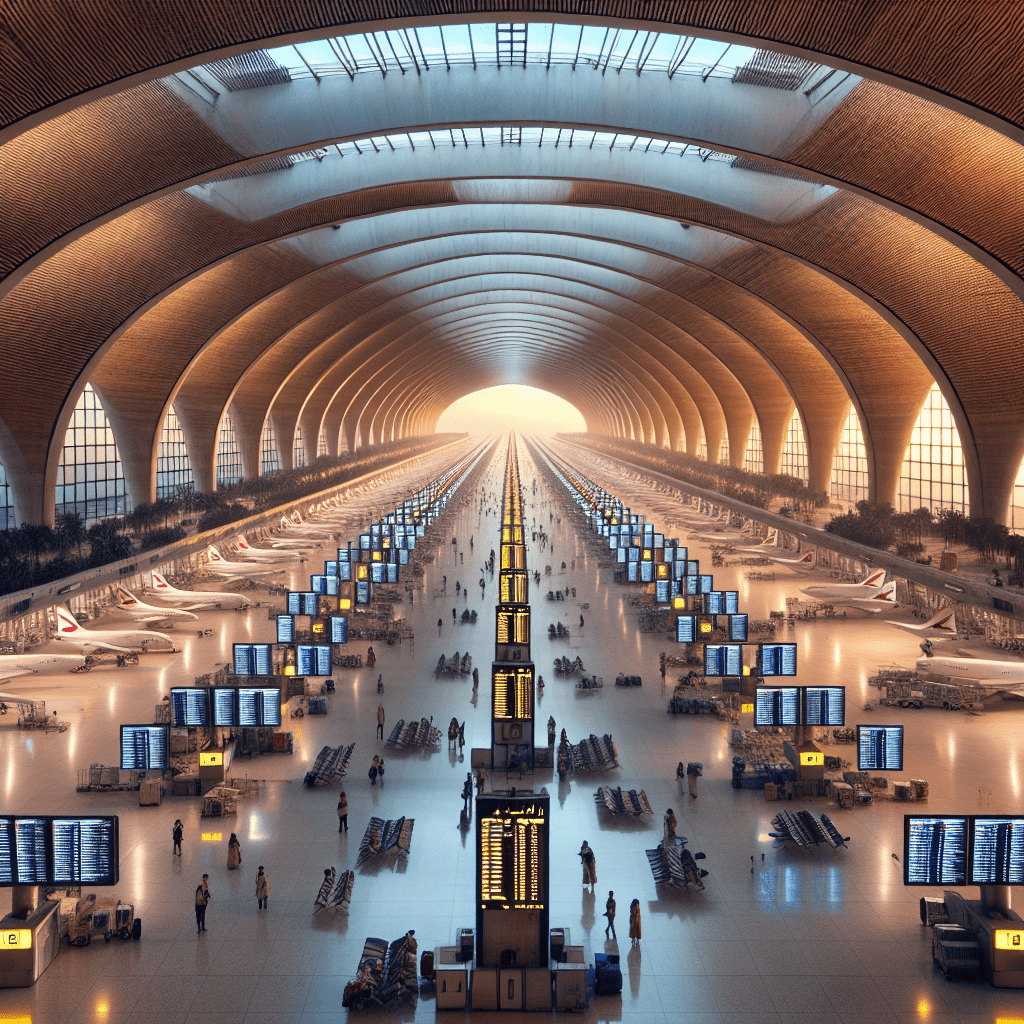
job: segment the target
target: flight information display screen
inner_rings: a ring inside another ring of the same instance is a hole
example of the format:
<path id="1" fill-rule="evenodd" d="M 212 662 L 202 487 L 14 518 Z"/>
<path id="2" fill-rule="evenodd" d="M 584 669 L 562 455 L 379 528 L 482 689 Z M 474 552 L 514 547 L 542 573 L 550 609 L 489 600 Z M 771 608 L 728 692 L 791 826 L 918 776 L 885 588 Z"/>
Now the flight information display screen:
<path id="1" fill-rule="evenodd" d="M 858 761 L 858 771 L 903 771 L 904 727 L 900 725 L 859 725 L 857 727 Z"/>
<path id="2" fill-rule="evenodd" d="M 683 615 L 677 617 L 677 634 L 676 638 L 678 643 L 691 643 L 695 642 L 696 636 L 696 617 L 691 615 Z"/>
<path id="3" fill-rule="evenodd" d="M 216 687 L 211 690 L 211 705 L 212 711 L 213 725 L 220 727 L 234 727 L 238 725 L 237 706 L 236 696 L 238 691 L 233 688 Z"/>
<path id="4" fill-rule="evenodd" d="M 278 615 L 276 618 L 277 634 L 277 643 L 292 643 L 295 639 L 295 627 L 294 616 L 290 615 Z"/>
<path id="5" fill-rule="evenodd" d="M 114 816 L 99 816 L 82 818 L 39 816 L 35 817 L 0 817 L 0 887 L 10 887 L 16 885 L 59 884 L 115 885 L 118 881 L 119 854 L 118 841 L 118 818 Z"/>
<path id="6" fill-rule="evenodd" d="M 233 661 L 235 674 L 249 676 L 268 676 L 272 674 L 271 644 L 235 644 Z"/>
<path id="7" fill-rule="evenodd" d="M 729 618 L 728 633 L 730 642 L 746 642 L 748 639 L 748 615 L 744 614 L 730 614 Z"/>
<path id="8" fill-rule="evenodd" d="M 639 582 L 639 569 L 640 563 L 635 561 L 631 561 L 627 563 L 627 578 L 628 582 Z"/>
<path id="9" fill-rule="evenodd" d="M 971 821 L 970 863 L 971 867 L 969 885 L 1024 885 L 1024 816 L 973 816 Z"/>
<path id="10" fill-rule="evenodd" d="M 533 718 L 533 665 L 522 664 L 513 668 L 494 668 L 492 672 L 492 718 L 504 720 L 525 720 Z"/>
<path id="11" fill-rule="evenodd" d="M 207 688 L 172 688 L 170 693 L 171 703 L 172 725 L 176 727 L 205 727 L 209 725 L 208 697 L 209 693 Z"/>
<path id="12" fill-rule="evenodd" d="M 347 617 L 341 616 L 330 616 L 331 638 L 331 642 L 338 644 L 348 644 L 348 621 Z"/>
<path id="13" fill-rule="evenodd" d="M 291 615 L 315 615 L 317 606 L 317 592 L 310 591 L 308 592 L 288 592 L 286 605 L 287 613 Z"/>
<path id="14" fill-rule="evenodd" d="M 670 602 L 671 596 L 671 581 L 658 579 L 656 582 L 655 589 L 655 602 L 659 604 L 666 604 Z"/>
<path id="15" fill-rule="evenodd" d="M 352 567 L 350 561 L 339 561 L 338 566 L 338 579 L 342 582 L 349 582 L 352 578 Z"/>
<path id="16" fill-rule="evenodd" d="M 386 579 L 388 584 L 399 584 L 400 575 L 399 564 L 394 562 L 390 562 L 386 564 Z"/>
<path id="17" fill-rule="evenodd" d="M 704 601 L 705 611 L 710 614 L 738 614 L 738 591 L 721 591 L 709 590 L 704 592 L 705 602 Z"/>
<path id="18" fill-rule="evenodd" d="M 548 892 L 548 824 L 549 798 L 545 795 L 526 799 L 516 797 L 494 798 L 481 798 L 477 800 L 478 878 L 478 907 L 506 910 L 540 910 L 546 907 Z"/>
<path id="19" fill-rule="evenodd" d="M 903 860 L 905 885 L 962 886 L 967 884 L 968 816 L 933 817 L 905 815 L 904 820 L 904 843 Z"/>
<path id="20" fill-rule="evenodd" d="M 410 551 L 404 548 L 399 550 L 399 565 L 409 565 Z M 412 540 L 412 538 L 408 538 L 408 540 Z"/>
<path id="21" fill-rule="evenodd" d="M 281 725 L 280 688 L 252 688 L 240 687 L 238 691 L 238 726 L 243 727 L 276 726 Z"/>
<path id="22" fill-rule="evenodd" d="M 121 725 L 121 768 L 129 770 L 166 770 L 169 766 L 169 725 Z"/>
<path id="23" fill-rule="evenodd" d="M 370 584 L 366 581 L 357 581 L 355 595 L 356 603 L 362 605 L 369 604 L 370 598 Z"/>
<path id="24" fill-rule="evenodd" d="M 791 643 L 761 644 L 759 663 L 759 676 L 796 676 L 797 672 L 796 643 Z"/>
<path id="25" fill-rule="evenodd" d="M 114 817 L 94 818 L 54 818 L 52 823 L 53 875 L 54 884 L 114 885 L 118 880 L 118 819 Z"/>
<path id="26" fill-rule="evenodd" d="M 705 647 L 705 654 L 704 675 L 715 677 L 737 677 L 743 674 L 742 646 L 735 644 L 728 644 L 716 645 L 712 644 Z"/>
<path id="27" fill-rule="evenodd" d="M 803 724 L 813 726 L 845 726 L 845 687 L 803 687 L 804 701 Z"/>
<path id="28" fill-rule="evenodd" d="M 640 569 L 640 581 L 647 583 L 652 582 L 654 578 L 654 563 L 650 561 L 643 561 L 639 563 Z"/>
<path id="29" fill-rule="evenodd" d="M 371 578 L 372 582 L 380 584 L 384 583 L 386 580 L 386 572 L 384 563 L 376 562 L 371 565 Z"/>
<path id="30" fill-rule="evenodd" d="M 760 687 L 756 689 L 755 712 L 755 726 L 794 726 L 800 724 L 800 689 L 796 687 Z"/>
<path id="31" fill-rule="evenodd" d="M 331 647 L 327 644 L 321 645 L 299 644 L 297 648 L 296 673 L 300 676 L 331 676 Z"/>

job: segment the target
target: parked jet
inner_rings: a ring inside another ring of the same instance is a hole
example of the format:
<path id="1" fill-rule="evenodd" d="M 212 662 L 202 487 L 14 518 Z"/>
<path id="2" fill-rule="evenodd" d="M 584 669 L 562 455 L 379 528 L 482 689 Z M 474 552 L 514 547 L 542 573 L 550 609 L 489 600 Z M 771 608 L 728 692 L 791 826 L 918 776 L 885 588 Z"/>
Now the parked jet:
<path id="1" fill-rule="evenodd" d="M 860 608 L 872 612 L 878 612 L 884 609 L 892 609 L 898 606 L 895 600 L 895 581 L 885 584 L 886 569 L 879 569 L 872 572 L 865 580 L 855 584 L 823 584 L 800 588 L 800 592 L 814 600 L 824 604 L 843 605 Z"/>
<path id="2" fill-rule="evenodd" d="M 280 523 L 282 528 L 286 533 L 308 540 L 329 541 L 334 535 L 317 530 L 316 527 L 305 523 L 299 513 L 295 511 L 288 517 L 282 517 Z"/>
<path id="3" fill-rule="evenodd" d="M 162 608 L 153 606 L 143 602 L 123 586 L 119 585 L 117 589 L 117 608 L 132 618 L 143 622 L 170 621 L 197 621 L 199 617 L 190 611 L 173 608 Z"/>
<path id="4" fill-rule="evenodd" d="M 778 545 L 778 530 L 775 528 L 771 528 L 766 536 L 758 543 L 753 545 L 741 547 L 737 547 L 736 550 L 744 552 L 762 555 L 767 553 L 769 549 L 775 549 Z"/>
<path id="5" fill-rule="evenodd" d="M 223 577 L 235 579 L 269 575 L 284 571 L 284 566 L 280 564 L 264 566 L 254 563 L 227 561 L 213 544 L 208 546 L 206 566 L 207 570 Z"/>
<path id="6" fill-rule="evenodd" d="M 1024 662 L 976 659 L 969 657 L 948 657 L 932 656 L 918 659 L 915 665 L 918 672 L 954 679 L 972 680 L 989 693 L 1007 693 L 1024 697 Z"/>
<path id="7" fill-rule="evenodd" d="M 217 606 L 236 610 L 249 607 L 251 603 L 244 595 L 228 592 L 185 591 L 172 587 L 161 574 L 153 571 L 151 575 L 153 587 L 152 596 L 169 604 L 186 605 L 186 610 L 209 608 Z"/>
<path id="8" fill-rule="evenodd" d="M 159 632 L 133 629 L 119 630 L 85 630 L 66 608 L 58 606 L 56 610 L 58 626 L 55 638 L 64 643 L 77 647 L 86 654 L 108 651 L 115 653 L 132 653 L 139 650 L 145 651 L 150 644 L 164 643 L 174 650 L 174 642 L 171 637 Z"/>
<path id="9" fill-rule="evenodd" d="M 925 622 L 921 624 L 913 624 L 887 620 L 888 624 L 893 625 L 900 629 L 931 639 L 947 639 L 956 638 L 958 634 L 954 613 L 948 601 L 942 601 L 935 613 Z"/>
<path id="10" fill-rule="evenodd" d="M 719 540 L 733 541 L 749 539 L 753 525 L 751 520 L 746 520 L 741 528 L 725 525 L 725 520 L 722 520 L 723 525 L 719 528 L 688 535 L 697 539 L 714 541 Z"/>
<path id="11" fill-rule="evenodd" d="M 816 549 L 813 548 L 795 558 L 784 558 L 773 555 L 766 551 L 763 556 L 778 564 L 788 566 L 795 569 L 813 569 L 816 564 Z"/>
<path id="12" fill-rule="evenodd" d="M 273 550 L 251 547 L 243 536 L 239 535 L 236 539 L 236 543 L 239 555 L 246 560 L 269 562 L 305 561 L 304 553 L 297 551 Z"/>
<path id="13" fill-rule="evenodd" d="M 85 666 L 85 655 L 64 654 L 25 653 L 21 654 L 0 654 L 0 679 L 6 680 L 51 669 L 70 671 Z M 12 700 L 16 698 L 0 694 L 0 700 Z"/>

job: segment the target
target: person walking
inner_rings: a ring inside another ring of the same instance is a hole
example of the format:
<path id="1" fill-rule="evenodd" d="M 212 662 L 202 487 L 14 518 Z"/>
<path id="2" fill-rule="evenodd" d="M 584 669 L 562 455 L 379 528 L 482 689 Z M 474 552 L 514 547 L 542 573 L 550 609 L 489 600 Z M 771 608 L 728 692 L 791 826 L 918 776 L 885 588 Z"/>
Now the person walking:
<path id="1" fill-rule="evenodd" d="M 367 656 L 367 665 L 371 668 L 375 666 L 376 656 L 373 648 L 371 644 L 368 649 Z"/>
<path id="2" fill-rule="evenodd" d="M 596 859 L 594 854 L 587 841 L 583 841 L 579 854 L 582 864 L 583 886 L 590 885 L 592 893 L 597 880 L 596 875 Z"/>
<path id="3" fill-rule="evenodd" d="M 375 755 L 368 773 L 372 785 L 376 785 L 377 779 L 379 761 L 379 757 Z"/>
<path id="4" fill-rule="evenodd" d="M 456 610 L 453 606 L 452 610 L 453 624 L 457 623 L 457 615 Z"/>
<path id="5" fill-rule="evenodd" d="M 475 693 L 478 690 L 479 682 L 479 671 L 478 667 L 474 667 L 472 674 L 473 682 L 473 686 L 472 688 Z"/>
<path id="6" fill-rule="evenodd" d="M 183 826 L 181 820 L 177 819 L 174 824 L 172 831 L 173 847 L 173 855 L 181 856 L 181 845 L 183 837 Z"/>
<path id="7" fill-rule="evenodd" d="M 672 808 L 668 808 L 664 817 L 664 841 L 667 844 L 674 840 L 676 835 L 677 821 L 676 817 Z"/>
<path id="8" fill-rule="evenodd" d="M 266 909 L 270 891 L 269 877 L 265 873 L 264 866 L 260 865 L 255 880 L 255 891 L 258 902 L 258 909 Z"/>
<path id="9" fill-rule="evenodd" d="M 439 616 L 438 623 L 439 636 L 440 636 L 442 631 L 443 625 L 443 621 Z"/>
<path id="10" fill-rule="evenodd" d="M 579 620 L 579 628 L 582 629 L 584 628 L 584 617 L 581 613 Z"/>
<path id="11" fill-rule="evenodd" d="M 348 831 L 347 824 L 349 809 L 346 793 L 343 789 L 340 793 L 337 807 L 337 811 L 339 819 L 339 833 Z"/>
<path id="12" fill-rule="evenodd" d="M 228 846 L 227 866 L 228 870 L 234 870 L 240 867 L 242 862 L 240 845 L 235 833 L 231 833 Z"/>
<path id="13" fill-rule="evenodd" d="M 606 927 L 606 939 L 609 938 L 609 929 L 610 931 L 610 937 L 613 941 L 617 941 L 614 924 L 616 908 L 616 903 L 613 891 L 609 891 L 608 898 L 606 902 L 606 908 L 604 915 L 608 919 L 608 923 Z"/>
<path id="14" fill-rule="evenodd" d="M 702 773 L 700 766 L 696 763 L 691 762 L 687 766 L 687 777 L 689 794 L 691 798 L 697 798 L 697 780 Z"/>
<path id="15" fill-rule="evenodd" d="M 630 913 L 629 934 L 632 946 L 638 946 L 641 938 L 641 917 L 639 899 L 633 899 L 630 906 Z"/>
<path id="16" fill-rule="evenodd" d="M 205 920 L 206 911 L 208 903 L 212 898 L 208 884 L 209 875 L 203 874 L 202 880 L 195 893 L 195 910 L 197 926 L 197 933 L 206 931 Z"/>
<path id="17" fill-rule="evenodd" d="M 379 739 L 383 740 L 384 727 L 385 721 L 385 712 L 382 704 L 379 704 L 377 711 L 377 734 Z"/>
<path id="18" fill-rule="evenodd" d="M 384 760 L 381 756 L 378 760 L 377 770 L 378 770 L 379 781 L 381 785 L 383 785 L 385 766 Z"/>

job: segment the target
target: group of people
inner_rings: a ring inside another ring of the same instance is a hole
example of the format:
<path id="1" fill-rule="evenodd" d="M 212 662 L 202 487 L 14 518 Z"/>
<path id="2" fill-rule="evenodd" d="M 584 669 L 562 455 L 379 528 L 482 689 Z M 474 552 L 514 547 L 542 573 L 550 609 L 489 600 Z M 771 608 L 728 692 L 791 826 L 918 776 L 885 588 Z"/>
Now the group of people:
<path id="1" fill-rule="evenodd" d="M 583 872 L 583 886 L 590 885 L 592 893 L 597 882 L 596 871 L 596 859 L 593 851 L 584 839 L 579 854 L 581 860 Z M 634 898 L 630 905 L 629 934 L 631 945 L 638 946 L 641 938 L 641 917 L 639 900 Z M 617 941 L 614 922 L 616 911 L 616 902 L 614 898 L 614 891 L 610 890 L 608 894 L 604 915 L 608 922 L 606 926 L 606 937 Z"/>
<path id="2" fill-rule="evenodd" d="M 371 785 L 377 785 L 378 777 L 382 786 L 385 770 L 384 759 L 378 755 L 375 754 L 368 773 Z"/>

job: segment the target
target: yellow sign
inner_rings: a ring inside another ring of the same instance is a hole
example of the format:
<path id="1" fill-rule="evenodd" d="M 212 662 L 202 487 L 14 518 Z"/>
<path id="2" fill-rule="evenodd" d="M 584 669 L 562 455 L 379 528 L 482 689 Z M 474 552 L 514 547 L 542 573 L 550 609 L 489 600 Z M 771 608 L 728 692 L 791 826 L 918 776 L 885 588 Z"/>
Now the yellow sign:
<path id="1" fill-rule="evenodd" d="M 0 933 L 0 948 L 7 949 L 27 949 L 32 947 L 32 932 L 28 929 L 8 929 Z"/>
<path id="2" fill-rule="evenodd" d="M 287 676 L 294 676 L 296 671 L 295 666 L 293 665 L 285 665 L 283 668 L 283 674 Z"/>
<path id="3" fill-rule="evenodd" d="M 352 605 L 351 598 L 341 598 L 339 601 L 339 606 L 340 610 L 350 610 Z"/>
<path id="4" fill-rule="evenodd" d="M 741 704 L 741 713 L 753 713 L 755 709 L 754 704 Z"/>
<path id="5" fill-rule="evenodd" d="M 1024 952 L 1024 930 L 1014 930 L 998 929 L 994 931 L 994 945 L 996 949 Z"/>
<path id="6" fill-rule="evenodd" d="M 222 841 L 222 833 L 201 833 L 201 841 L 218 842 Z"/>
<path id="7" fill-rule="evenodd" d="M 356 566 L 357 571 L 356 578 L 360 581 L 364 581 L 369 579 L 369 567 L 365 564 L 360 564 Z"/>
<path id="8" fill-rule="evenodd" d="M 820 752 L 800 752 L 799 757 L 799 762 L 801 766 L 823 766 L 824 762 L 824 754 Z"/>
<path id="9" fill-rule="evenodd" d="M 681 596 L 675 596 L 673 599 L 673 608 L 681 610 L 685 609 L 685 597 Z"/>
<path id="10" fill-rule="evenodd" d="M 700 624 L 700 632 L 706 634 L 710 634 L 712 631 L 712 625 L 710 622 L 702 621 Z"/>
<path id="11" fill-rule="evenodd" d="M 206 767 L 219 766 L 223 765 L 223 754 L 218 752 L 201 752 L 199 756 L 199 761 L 200 767 Z"/>

